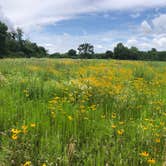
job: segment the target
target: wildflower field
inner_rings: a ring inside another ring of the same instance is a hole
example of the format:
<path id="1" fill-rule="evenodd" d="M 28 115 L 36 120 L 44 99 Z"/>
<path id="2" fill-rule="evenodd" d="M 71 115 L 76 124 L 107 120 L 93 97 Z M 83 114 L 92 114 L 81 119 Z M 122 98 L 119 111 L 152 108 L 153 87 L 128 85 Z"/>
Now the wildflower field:
<path id="1" fill-rule="evenodd" d="M 0 61 L 0 166 L 146 166 L 150 165 L 163 166 L 166 161 L 166 62 L 161 62 L 118 61 L 110 60 L 80 60 L 58 59 L 54 60 L 48 59 L 5 59 Z"/>

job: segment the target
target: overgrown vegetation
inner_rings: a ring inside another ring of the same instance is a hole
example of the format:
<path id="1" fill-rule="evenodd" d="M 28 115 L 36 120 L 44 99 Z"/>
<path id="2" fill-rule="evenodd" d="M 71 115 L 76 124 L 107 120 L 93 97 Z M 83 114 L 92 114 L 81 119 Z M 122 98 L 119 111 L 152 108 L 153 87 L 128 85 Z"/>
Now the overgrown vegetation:
<path id="1" fill-rule="evenodd" d="M 53 166 L 57 165 L 62 166 L 135 166 L 147 166 L 149 165 L 162 166 L 165 160 L 166 106 L 166 66 L 164 62 L 134 62 L 134 61 L 96 60 L 36 59 L 33 58 L 29 59 L 2 59 L 0 62 L 0 166 Z"/>
<path id="2" fill-rule="evenodd" d="M 109 50 L 104 53 L 95 53 L 94 50 L 94 46 L 88 43 L 86 43 L 79 45 L 78 49 L 78 53 L 75 49 L 70 49 L 68 52 L 63 54 L 59 53 L 54 53 L 49 55 L 44 47 L 39 46 L 38 47 L 36 43 L 33 43 L 28 40 L 23 40 L 22 35 L 23 37 L 23 33 L 22 30 L 18 28 L 15 32 L 8 32 L 8 29 L 6 25 L 0 22 L 0 58 L 11 57 L 24 57 L 28 58 L 32 57 L 43 58 L 41 57 L 59 58 L 63 58 L 84 59 L 112 59 L 133 60 L 153 60 L 166 61 L 166 51 L 158 51 L 154 48 L 153 48 L 149 51 L 141 51 L 137 49 L 139 48 L 133 47 L 129 48 L 125 47 L 122 43 L 118 43 L 116 47 L 115 46 L 114 51 Z"/>

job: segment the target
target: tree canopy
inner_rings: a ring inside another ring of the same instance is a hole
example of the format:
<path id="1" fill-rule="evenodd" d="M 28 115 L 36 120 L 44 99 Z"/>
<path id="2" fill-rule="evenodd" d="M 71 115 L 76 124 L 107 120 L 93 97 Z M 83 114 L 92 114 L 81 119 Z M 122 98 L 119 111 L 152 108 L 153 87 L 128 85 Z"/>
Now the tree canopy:
<path id="1" fill-rule="evenodd" d="M 24 57 L 28 58 L 33 57 L 39 57 L 37 58 L 45 57 L 47 56 L 47 52 L 45 48 L 37 45 L 37 44 L 32 42 L 28 40 L 24 40 L 23 37 L 23 31 L 19 28 L 18 27 L 15 31 L 9 32 L 8 33 L 8 28 L 4 23 L 0 22 L 0 58 L 11 57 Z"/>
<path id="2" fill-rule="evenodd" d="M 80 45 L 79 45 L 78 49 L 80 57 L 81 58 L 86 58 L 91 59 L 93 54 L 94 54 L 94 46 L 89 43 L 84 43 Z"/>

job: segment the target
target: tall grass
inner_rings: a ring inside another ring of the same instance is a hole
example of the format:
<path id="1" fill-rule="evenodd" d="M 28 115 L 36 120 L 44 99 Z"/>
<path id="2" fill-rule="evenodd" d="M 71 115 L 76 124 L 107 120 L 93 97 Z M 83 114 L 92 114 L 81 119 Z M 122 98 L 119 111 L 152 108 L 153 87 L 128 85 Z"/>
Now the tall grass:
<path id="1" fill-rule="evenodd" d="M 100 60 L 70 60 L 66 59 L 62 60 L 38 59 L 7 59 L 0 61 L 0 166 L 54 166 L 58 165 L 63 166 L 133 166 L 144 166 L 153 165 L 160 166 L 164 163 L 166 150 L 165 143 L 166 127 L 166 64 L 159 62 L 110 61 Z"/>

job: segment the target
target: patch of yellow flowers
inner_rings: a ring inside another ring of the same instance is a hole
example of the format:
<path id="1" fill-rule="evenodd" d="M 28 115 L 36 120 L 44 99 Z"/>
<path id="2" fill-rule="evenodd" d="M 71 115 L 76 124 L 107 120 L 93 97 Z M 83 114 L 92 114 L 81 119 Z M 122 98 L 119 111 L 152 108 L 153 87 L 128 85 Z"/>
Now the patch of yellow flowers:
<path id="1" fill-rule="evenodd" d="M 28 131 L 28 126 L 24 125 L 23 126 L 22 124 L 21 129 L 14 129 L 16 128 L 11 129 L 12 136 L 11 134 L 12 141 L 13 140 L 17 140 L 19 137 L 20 132 L 21 133 L 26 134 Z M 32 128 L 36 127 L 36 124 L 35 123 L 31 123 L 30 126 Z"/>
<path id="2" fill-rule="evenodd" d="M 153 158 L 149 158 L 148 160 L 147 158 L 147 163 L 151 165 L 156 163 L 156 160 Z M 149 153 L 145 151 L 141 152 L 140 155 L 141 157 L 145 157 L 145 158 L 149 157 Z"/>

